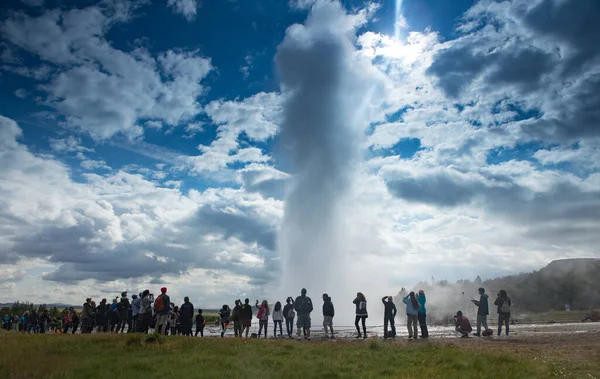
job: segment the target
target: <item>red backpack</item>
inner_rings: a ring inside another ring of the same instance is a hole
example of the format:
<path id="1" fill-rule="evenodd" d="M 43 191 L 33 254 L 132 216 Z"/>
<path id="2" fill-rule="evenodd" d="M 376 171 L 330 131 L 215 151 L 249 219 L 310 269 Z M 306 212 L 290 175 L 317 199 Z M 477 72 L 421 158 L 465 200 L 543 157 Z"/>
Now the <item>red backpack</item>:
<path id="1" fill-rule="evenodd" d="M 154 308 L 156 312 L 162 312 L 164 309 L 165 308 L 164 303 L 164 299 L 162 295 L 159 295 L 156 299 L 154 303 Z"/>

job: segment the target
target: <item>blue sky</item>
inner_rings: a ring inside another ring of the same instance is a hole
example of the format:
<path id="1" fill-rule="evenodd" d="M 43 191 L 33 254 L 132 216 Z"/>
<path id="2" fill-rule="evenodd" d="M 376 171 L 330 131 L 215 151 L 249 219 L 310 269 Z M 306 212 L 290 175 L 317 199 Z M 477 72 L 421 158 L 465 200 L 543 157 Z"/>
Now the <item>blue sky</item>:
<path id="1" fill-rule="evenodd" d="M 165 284 L 173 287 L 174 296 L 192 295 L 212 307 L 231 297 L 284 295 L 310 278 L 314 291 L 326 291 L 345 275 L 331 277 L 316 267 L 333 265 L 353 278 L 367 266 L 383 289 L 374 287 L 368 274 L 338 293 L 393 291 L 428 277 L 455 279 L 499 275 L 535 269 L 559 257 L 597 257 L 600 207 L 600 31 L 595 23 L 600 7 L 594 0 L 480 0 L 339 1 L 335 0 L 131 0 L 79 1 L 9 0 L 0 4 L 0 145 L 2 209 L 0 216 L 0 283 L 3 301 L 49 299 L 65 302 Z M 65 294 L 63 284 L 78 283 Z"/>

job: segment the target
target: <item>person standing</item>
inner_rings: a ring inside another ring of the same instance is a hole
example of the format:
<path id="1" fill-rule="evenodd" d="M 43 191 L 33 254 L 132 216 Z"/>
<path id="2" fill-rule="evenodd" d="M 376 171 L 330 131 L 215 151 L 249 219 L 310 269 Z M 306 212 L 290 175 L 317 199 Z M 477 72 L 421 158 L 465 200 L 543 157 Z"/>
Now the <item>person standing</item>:
<path id="1" fill-rule="evenodd" d="M 152 296 L 147 288 L 142 294 L 142 297 L 140 303 L 140 312 L 138 316 L 137 322 L 136 331 L 142 333 L 148 333 L 149 328 L 152 317 L 152 307 L 153 301 Z"/>
<path id="2" fill-rule="evenodd" d="M 139 316 L 141 308 L 141 296 L 142 294 L 140 292 L 140 296 L 136 295 L 137 294 L 132 295 L 131 309 L 132 315 L 132 328 L 127 331 L 137 332 L 138 330 L 136 323 L 137 323 Z"/>
<path id="3" fill-rule="evenodd" d="M 417 322 L 418 324 L 418 312 L 420 309 L 420 305 L 413 291 L 412 291 L 402 300 L 406 305 L 407 322 L 407 326 L 409 337 L 409 339 L 413 338 L 418 340 Z"/>
<path id="4" fill-rule="evenodd" d="M 103 298 L 97 307 L 96 312 L 96 332 L 106 332 L 108 328 L 108 311 L 109 307 L 107 303 L 107 299 Z"/>
<path id="5" fill-rule="evenodd" d="M 418 312 L 418 319 L 421 332 L 421 338 L 429 338 L 427 323 L 426 306 L 426 298 L 424 290 L 419 290 L 418 300 L 421 307 Z"/>
<path id="6" fill-rule="evenodd" d="M 508 338 L 509 334 L 509 324 L 511 313 L 511 309 L 512 303 L 505 290 L 500 290 L 497 298 L 494 304 L 497 306 L 498 316 L 498 329 L 497 336 L 500 337 L 502 332 L 502 327 L 504 323 L 505 326 L 505 333 Z"/>
<path id="7" fill-rule="evenodd" d="M 283 309 L 283 313 L 286 323 L 286 330 L 289 338 L 292 338 L 292 334 L 294 326 L 295 311 L 294 308 L 294 301 L 291 296 L 286 299 L 286 304 Z"/>
<path id="8" fill-rule="evenodd" d="M 109 315 L 110 331 L 111 333 L 115 331 L 115 328 L 118 332 L 118 326 L 120 322 L 119 309 L 118 310 L 119 305 L 118 300 L 117 298 L 114 298 L 111 305 L 110 306 L 109 311 Z"/>
<path id="9" fill-rule="evenodd" d="M 272 317 L 274 325 L 274 338 L 277 338 L 277 327 L 279 324 L 280 336 L 281 337 L 283 337 L 282 328 L 283 316 L 283 312 L 281 302 L 277 301 L 274 307 Z"/>
<path id="10" fill-rule="evenodd" d="M 326 338 L 328 335 L 328 328 L 331 334 L 329 338 L 335 338 L 334 334 L 333 325 L 333 318 L 335 314 L 334 306 L 331 298 L 326 293 L 322 295 L 323 303 L 323 309 L 322 307 L 323 315 L 323 325 Z"/>
<path id="11" fill-rule="evenodd" d="M 91 333 L 92 325 L 92 319 L 94 316 L 94 311 L 91 298 L 87 298 L 85 303 L 83 305 L 83 309 L 81 319 L 81 333 L 84 334 Z"/>
<path id="12" fill-rule="evenodd" d="M 205 325 L 205 320 L 202 314 L 204 310 L 200 309 L 199 309 L 197 315 L 195 319 L 196 325 L 195 336 L 197 336 L 199 332 L 203 338 L 204 329 Z"/>
<path id="13" fill-rule="evenodd" d="M 244 331 L 245 329 L 245 337 L 248 338 L 249 330 L 251 326 L 253 314 L 251 305 L 249 303 L 249 299 L 247 298 L 246 297 L 244 305 L 242 305 L 242 310 L 241 315 L 242 327 Z"/>
<path id="14" fill-rule="evenodd" d="M 265 334 L 265 339 L 267 338 L 268 330 L 268 322 L 270 313 L 269 306 L 267 300 L 263 300 L 260 307 L 257 299 L 255 306 L 258 310 L 257 317 L 259 320 L 259 330 L 258 337 L 260 338 L 263 327 Z"/>
<path id="15" fill-rule="evenodd" d="M 128 298 L 127 290 L 121 293 L 121 298 L 118 304 L 119 321 L 116 328 L 116 333 L 124 332 L 125 327 L 128 323 L 128 315 L 130 306 L 130 302 Z"/>
<path id="16" fill-rule="evenodd" d="M 161 288 L 161 293 L 156 299 L 154 303 L 154 309 L 158 316 L 156 323 L 157 330 L 159 334 L 168 334 L 167 326 L 169 319 L 170 305 L 171 303 L 170 298 L 167 294 L 167 290 L 166 286 Z"/>
<path id="17" fill-rule="evenodd" d="M 488 328 L 487 321 L 487 317 L 489 314 L 489 309 L 488 296 L 485 292 L 485 288 L 479 288 L 480 299 L 471 301 L 478 307 L 477 318 L 477 331 L 474 335 L 480 338 L 481 334 L 481 327 L 483 326 L 487 335 Z"/>
<path id="18" fill-rule="evenodd" d="M 221 331 L 221 337 L 223 338 L 228 326 L 230 319 L 231 311 L 228 305 L 224 304 L 218 313 L 220 317 Z"/>
<path id="19" fill-rule="evenodd" d="M 185 336 L 192 336 L 192 329 L 194 314 L 194 308 L 193 304 L 189 301 L 189 297 L 186 296 L 184 299 L 184 303 L 181 306 L 179 310 L 180 314 L 180 323 L 181 333 Z"/>
<path id="20" fill-rule="evenodd" d="M 72 330 L 72 334 L 75 334 L 78 328 L 80 320 L 79 316 L 76 310 L 73 310 L 72 313 L 71 320 Z"/>
<path id="21" fill-rule="evenodd" d="M 310 297 L 306 296 L 307 291 L 304 287 L 301 291 L 301 295 L 297 297 L 294 303 L 295 310 L 298 314 L 297 327 L 297 337 L 300 341 L 301 337 L 302 328 L 306 333 L 305 339 L 310 340 L 310 334 L 311 324 L 310 313 L 314 310 L 313 306 L 312 301 Z"/>
<path id="22" fill-rule="evenodd" d="M 381 299 L 384 305 L 384 339 L 391 338 L 395 338 L 396 334 L 395 321 L 395 317 L 397 313 L 397 309 L 393 301 L 393 296 L 385 296 Z M 389 323 L 391 331 L 388 334 L 388 323 Z"/>
<path id="23" fill-rule="evenodd" d="M 360 292 L 358 292 L 356 298 L 352 301 L 355 305 L 356 310 L 355 311 L 355 325 L 357 332 L 357 338 L 361 338 L 367 339 L 366 324 L 366 319 L 368 318 L 367 305 L 366 297 Z M 362 322 L 363 334 L 362 336 L 359 325 L 359 322 Z"/>
<path id="24" fill-rule="evenodd" d="M 231 321 L 233 321 L 234 325 L 234 333 L 235 337 L 242 337 L 242 308 L 241 299 L 240 301 L 239 299 L 235 301 L 235 305 L 232 311 L 231 317 Z"/>

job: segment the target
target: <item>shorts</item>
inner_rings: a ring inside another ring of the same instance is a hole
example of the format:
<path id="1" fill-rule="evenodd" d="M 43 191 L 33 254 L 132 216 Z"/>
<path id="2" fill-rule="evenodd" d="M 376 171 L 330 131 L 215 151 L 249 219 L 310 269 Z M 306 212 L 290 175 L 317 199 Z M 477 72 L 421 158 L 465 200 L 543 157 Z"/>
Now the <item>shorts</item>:
<path id="1" fill-rule="evenodd" d="M 311 327 L 311 323 L 310 314 L 298 314 L 297 317 L 297 328 L 303 328 L 310 329 Z"/>
<path id="2" fill-rule="evenodd" d="M 324 316 L 323 325 L 325 327 L 332 327 L 332 321 L 333 317 L 331 316 Z"/>
<path id="3" fill-rule="evenodd" d="M 242 327 L 251 327 L 251 319 L 244 319 L 241 321 Z"/>

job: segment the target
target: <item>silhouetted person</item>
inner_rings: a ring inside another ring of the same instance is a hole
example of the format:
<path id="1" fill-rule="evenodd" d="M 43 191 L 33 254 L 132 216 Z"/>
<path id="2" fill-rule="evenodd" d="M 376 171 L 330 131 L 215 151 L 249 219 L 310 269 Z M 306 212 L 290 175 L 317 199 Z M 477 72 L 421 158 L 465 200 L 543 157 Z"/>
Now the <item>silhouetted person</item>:
<path id="1" fill-rule="evenodd" d="M 364 334 L 363 333 L 362 338 L 367 339 L 366 324 L 366 320 L 368 317 L 367 306 L 367 302 L 365 296 L 360 292 L 358 292 L 356 298 L 352 301 L 355 305 L 356 309 L 355 314 L 356 314 L 355 319 L 355 326 L 358 333 L 356 338 L 361 338 L 361 334 L 359 326 L 359 321 L 362 321 L 362 326 Z"/>
<path id="2" fill-rule="evenodd" d="M 426 297 L 424 291 L 420 289 L 418 299 L 420 306 L 421 306 L 418 313 L 418 319 L 421 332 L 421 338 L 429 338 L 427 323 L 426 304 Z"/>
<path id="3" fill-rule="evenodd" d="M 334 334 L 333 325 L 333 318 L 335 314 L 334 305 L 333 305 L 331 297 L 330 298 L 327 293 L 322 295 L 323 303 L 323 325 L 326 338 L 328 334 L 328 327 L 331 334 L 331 338 L 335 338 Z"/>
<path id="4" fill-rule="evenodd" d="M 301 291 L 301 295 L 297 297 L 294 303 L 295 310 L 298 316 L 297 323 L 297 338 L 301 340 L 301 332 L 303 328 L 307 334 L 305 338 L 310 339 L 310 335 L 311 323 L 310 314 L 313 310 L 313 306 L 312 301 L 307 295 L 306 297 L 307 291 L 304 287 Z"/>
<path id="5" fill-rule="evenodd" d="M 488 331 L 487 318 L 489 311 L 488 296 L 485 292 L 484 288 L 479 288 L 480 299 L 471 301 L 478 307 L 477 318 L 477 333 L 474 335 L 480 337 L 481 335 L 481 329 L 482 324 L 486 332 Z"/>
<path id="6" fill-rule="evenodd" d="M 505 326 L 505 332 L 507 337 L 509 334 L 509 324 L 511 313 L 511 307 L 512 303 L 505 290 L 500 290 L 497 298 L 494 303 L 497 307 L 498 315 L 498 329 L 497 333 L 498 337 L 501 336 L 502 329 L 503 323 Z"/>
<path id="7" fill-rule="evenodd" d="M 385 308 L 384 311 L 384 338 L 389 338 L 387 337 L 395 338 L 396 334 L 395 321 L 395 317 L 397 313 L 397 309 L 393 301 L 393 296 L 384 296 L 382 299 Z M 391 329 L 391 333 L 388 333 L 388 322 Z"/>

